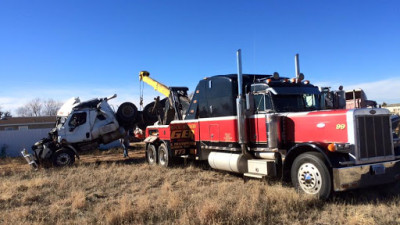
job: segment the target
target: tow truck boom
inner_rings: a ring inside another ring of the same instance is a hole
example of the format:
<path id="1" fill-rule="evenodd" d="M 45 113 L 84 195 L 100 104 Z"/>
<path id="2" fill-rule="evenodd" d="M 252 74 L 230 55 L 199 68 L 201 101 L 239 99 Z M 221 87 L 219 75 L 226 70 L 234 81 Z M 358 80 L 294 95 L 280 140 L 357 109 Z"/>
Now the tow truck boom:
<path id="1" fill-rule="evenodd" d="M 151 111 L 152 112 L 156 112 L 160 115 L 158 115 L 160 123 L 165 125 L 169 124 L 173 120 L 182 120 L 190 104 L 190 100 L 187 93 L 188 89 L 187 87 L 169 87 L 151 78 L 150 77 L 150 73 L 147 71 L 141 71 L 139 74 L 139 80 L 144 82 L 151 86 L 156 90 L 168 98 L 168 101 L 163 102 L 159 105 L 159 99 L 157 98 Z M 164 109 L 162 110 L 156 110 L 161 107 Z"/>
<path id="2" fill-rule="evenodd" d="M 150 77 L 150 73 L 147 71 L 141 71 L 139 74 L 139 80 L 144 82 L 153 87 L 154 89 L 155 90 L 161 93 L 167 97 L 171 96 L 170 95 L 170 92 L 169 87 L 151 78 Z"/>

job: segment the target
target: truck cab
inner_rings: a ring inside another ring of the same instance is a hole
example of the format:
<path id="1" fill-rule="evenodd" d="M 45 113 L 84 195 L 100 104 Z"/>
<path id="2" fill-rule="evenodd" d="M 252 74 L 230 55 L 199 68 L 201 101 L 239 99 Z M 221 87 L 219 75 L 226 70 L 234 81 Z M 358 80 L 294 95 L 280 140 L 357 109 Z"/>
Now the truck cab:
<path id="1" fill-rule="evenodd" d="M 323 95 L 318 88 L 306 80 L 282 78 L 277 75 L 263 75 L 243 74 L 242 88 L 245 98 L 244 116 L 245 126 L 239 129 L 238 79 L 236 74 L 212 76 L 201 80 L 197 86 L 184 120 L 174 120 L 168 125 L 154 125 L 146 128 L 147 144 L 146 156 L 148 163 L 169 166 L 178 158 L 192 158 L 196 160 L 207 160 L 211 168 L 242 174 L 246 177 L 278 177 L 292 182 L 297 190 L 326 199 L 332 191 L 340 191 L 391 182 L 400 178 L 400 155 L 395 154 L 391 130 L 390 113 L 384 109 L 369 108 L 359 109 L 325 109 L 323 102 Z M 240 139 L 239 130 L 244 132 L 245 142 Z"/>
<path id="2" fill-rule="evenodd" d="M 72 112 L 64 119 L 65 121 L 57 127 L 58 132 L 58 136 L 59 142 L 73 143 L 84 142 L 92 141 L 97 139 L 105 134 L 117 131 L 120 127 L 114 112 L 108 103 L 99 99 L 95 99 L 90 101 L 82 103 L 76 104 L 73 108 Z"/>

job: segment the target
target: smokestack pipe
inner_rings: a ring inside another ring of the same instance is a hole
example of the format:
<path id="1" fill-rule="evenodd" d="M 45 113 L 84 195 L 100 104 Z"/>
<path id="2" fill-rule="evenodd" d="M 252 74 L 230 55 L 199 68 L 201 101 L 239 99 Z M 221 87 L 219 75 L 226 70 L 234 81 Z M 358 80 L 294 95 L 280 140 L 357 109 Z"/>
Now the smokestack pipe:
<path id="1" fill-rule="evenodd" d="M 241 49 L 237 50 L 237 65 L 238 79 L 237 77 L 238 81 L 238 96 L 239 98 L 243 98 L 242 87 L 243 78 L 242 71 L 241 53 Z"/>
<path id="2" fill-rule="evenodd" d="M 296 79 L 299 80 L 300 76 L 300 71 L 299 58 L 299 54 L 296 54 L 295 57 L 295 67 Z"/>
<path id="3" fill-rule="evenodd" d="M 237 67 L 238 73 L 237 71 L 238 89 L 238 95 L 236 100 L 237 112 L 237 123 L 238 135 L 239 143 L 241 146 L 242 154 L 245 155 L 247 154 L 247 139 L 245 131 L 245 118 L 244 107 L 243 86 L 242 64 L 241 59 L 241 52 L 240 48 L 237 52 Z"/>

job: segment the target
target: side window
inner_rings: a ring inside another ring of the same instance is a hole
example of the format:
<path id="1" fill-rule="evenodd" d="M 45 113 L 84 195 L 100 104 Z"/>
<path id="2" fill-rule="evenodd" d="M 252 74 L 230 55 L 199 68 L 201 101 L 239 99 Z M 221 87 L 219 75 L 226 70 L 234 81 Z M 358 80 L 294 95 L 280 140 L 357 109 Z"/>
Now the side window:
<path id="1" fill-rule="evenodd" d="M 98 114 L 97 117 L 97 119 L 102 120 L 106 120 L 106 117 L 102 114 Z"/>
<path id="2" fill-rule="evenodd" d="M 314 99 L 312 95 L 304 95 L 305 99 L 306 108 L 307 107 L 312 107 L 314 104 Z"/>
<path id="3" fill-rule="evenodd" d="M 272 106 L 271 97 L 268 95 L 266 95 L 265 98 L 265 110 L 268 111 L 268 110 L 272 110 Z"/>
<path id="4" fill-rule="evenodd" d="M 272 106 L 271 97 L 267 94 L 268 95 L 262 94 L 255 94 L 254 97 L 254 107 L 256 112 L 263 112 L 267 111 L 272 110 Z"/>
<path id="5" fill-rule="evenodd" d="M 86 112 L 77 112 L 79 113 L 74 113 L 72 116 L 70 121 L 69 122 L 69 126 L 72 127 L 77 127 L 85 123 L 86 123 L 86 114 L 87 116 Z"/>
<path id="6" fill-rule="evenodd" d="M 265 111 L 265 96 L 262 94 L 257 94 L 255 95 L 254 96 L 254 108 L 256 112 Z"/>

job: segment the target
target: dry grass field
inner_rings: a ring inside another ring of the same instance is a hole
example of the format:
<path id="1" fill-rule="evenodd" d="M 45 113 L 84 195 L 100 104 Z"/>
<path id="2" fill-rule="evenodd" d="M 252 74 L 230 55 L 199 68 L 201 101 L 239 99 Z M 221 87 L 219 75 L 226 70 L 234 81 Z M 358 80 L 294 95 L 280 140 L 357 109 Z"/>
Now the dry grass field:
<path id="1" fill-rule="evenodd" d="M 394 185 L 389 185 L 336 194 L 329 201 L 321 201 L 296 193 L 292 187 L 273 181 L 267 183 L 256 180 L 245 181 L 237 175 L 211 170 L 205 164 L 194 163 L 184 166 L 168 169 L 157 166 L 150 166 L 145 163 L 143 150 L 130 151 L 130 159 L 123 159 L 121 149 L 108 152 L 99 152 L 83 156 L 73 167 L 60 169 L 54 168 L 31 171 L 22 159 L 1 159 L 0 164 L 0 224 L 400 224 L 400 190 Z"/>

